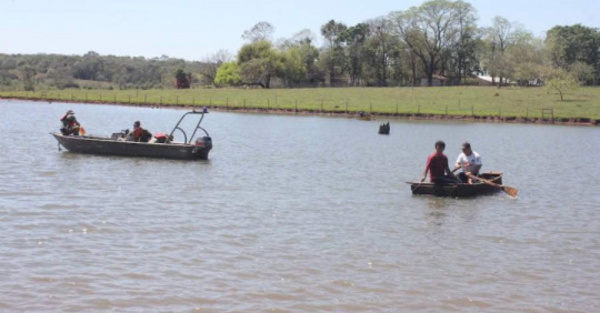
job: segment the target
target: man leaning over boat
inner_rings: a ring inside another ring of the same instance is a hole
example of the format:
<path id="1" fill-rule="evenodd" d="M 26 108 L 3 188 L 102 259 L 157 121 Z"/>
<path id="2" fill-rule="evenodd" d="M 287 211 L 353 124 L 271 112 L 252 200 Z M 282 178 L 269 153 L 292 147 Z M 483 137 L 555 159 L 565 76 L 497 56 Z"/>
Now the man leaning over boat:
<path id="1" fill-rule="evenodd" d="M 472 150 L 469 142 L 464 142 L 462 145 L 462 153 L 458 157 L 455 166 L 457 168 L 462 167 L 462 172 L 457 176 L 463 183 L 467 183 L 472 184 L 473 180 L 468 176 L 471 175 L 478 176 L 480 170 L 482 166 L 481 156 L 476 152 Z"/>

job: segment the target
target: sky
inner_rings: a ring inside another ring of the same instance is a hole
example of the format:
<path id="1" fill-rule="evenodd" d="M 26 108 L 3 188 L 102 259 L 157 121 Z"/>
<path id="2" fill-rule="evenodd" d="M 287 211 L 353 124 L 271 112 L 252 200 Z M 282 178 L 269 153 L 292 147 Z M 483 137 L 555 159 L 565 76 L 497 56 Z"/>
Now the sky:
<path id="1" fill-rule="evenodd" d="M 288 38 L 305 29 L 311 30 L 315 35 L 318 47 L 322 42 L 319 33 L 320 27 L 332 19 L 350 26 L 397 11 L 403 11 L 422 4 L 424 0 L 405 0 L 401 1 L 383 0 L 216 0 L 161 0 L 0 0 L 0 53 L 11 54 L 33 54 L 37 53 L 79 55 L 92 51 L 105 55 L 127 56 L 151 58 L 165 56 L 201 62 L 221 50 L 227 50 L 233 57 L 244 43 L 242 36 L 243 32 L 252 28 L 258 22 L 265 21 L 274 26 L 273 40 Z M 518 23 L 538 37 L 543 37 L 547 30 L 557 25 L 571 25 L 579 23 L 588 27 L 600 28 L 600 0 L 473 0 L 467 1 L 474 7 L 479 18 L 477 24 L 481 27 L 490 26 L 493 18 L 499 16 Z"/>

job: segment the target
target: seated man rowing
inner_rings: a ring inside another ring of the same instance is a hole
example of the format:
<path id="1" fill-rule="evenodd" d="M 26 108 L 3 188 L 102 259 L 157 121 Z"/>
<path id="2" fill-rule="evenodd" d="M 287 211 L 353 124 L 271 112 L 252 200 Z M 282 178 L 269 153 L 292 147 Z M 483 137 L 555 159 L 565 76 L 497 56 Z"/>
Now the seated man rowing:
<path id="1" fill-rule="evenodd" d="M 455 166 L 457 168 L 462 167 L 463 171 L 459 173 L 458 177 L 463 183 L 467 183 L 472 184 L 473 180 L 468 176 L 471 175 L 477 176 L 482 166 L 481 158 L 479 154 L 471 149 L 471 146 L 469 142 L 464 142 L 462 146 L 462 153 L 458 157 Z"/>
<path id="2" fill-rule="evenodd" d="M 430 173 L 430 181 L 436 184 L 444 184 L 457 183 L 458 181 L 456 177 L 449 168 L 447 156 L 443 152 L 445 148 L 445 143 L 442 141 L 437 141 L 435 144 L 435 152 L 428 157 L 426 165 L 421 182 L 425 181 L 425 180 L 429 171 Z"/>

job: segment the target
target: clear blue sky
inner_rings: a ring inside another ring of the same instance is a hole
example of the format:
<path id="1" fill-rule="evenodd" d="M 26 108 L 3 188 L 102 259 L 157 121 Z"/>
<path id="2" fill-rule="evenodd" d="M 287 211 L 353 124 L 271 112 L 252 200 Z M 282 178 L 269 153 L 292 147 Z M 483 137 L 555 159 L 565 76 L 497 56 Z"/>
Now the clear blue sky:
<path id="1" fill-rule="evenodd" d="M 162 55 L 190 60 L 201 60 L 221 49 L 227 50 L 234 56 L 243 44 L 242 33 L 261 21 L 267 21 L 275 27 L 274 39 L 287 38 L 304 29 L 310 29 L 318 38 L 318 45 L 321 41 L 319 34 L 320 26 L 333 19 L 349 26 L 396 11 L 405 10 L 412 6 L 419 6 L 424 1 L 416 0 L 393 1 L 389 0 L 256 0 L 198 0 L 194 1 L 172 0 L 46 0 L 0 0 L 0 53 L 16 54 L 51 53 L 80 55 L 92 50 L 103 55 L 158 57 Z M 589 27 L 600 28 L 600 0 L 473 0 L 468 2 L 474 6 L 479 17 L 478 26 L 489 26 L 493 17 L 500 16 L 521 24 L 537 36 L 543 36 L 545 31 L 556 25 L 571 25 L 579 23 Z"/>

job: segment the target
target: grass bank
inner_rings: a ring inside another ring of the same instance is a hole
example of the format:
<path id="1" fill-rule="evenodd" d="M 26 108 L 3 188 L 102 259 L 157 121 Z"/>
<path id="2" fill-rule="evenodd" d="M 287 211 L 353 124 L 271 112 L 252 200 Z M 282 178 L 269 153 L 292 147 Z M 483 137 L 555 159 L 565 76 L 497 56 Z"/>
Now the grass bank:
<path id="1" fill-rule="evenodd" d="M 0 91 L 0 98 L 22 99 L 52 101 L 64 101 L 166 106 L 170 105 L 183 106 L 209 106 L 213 108 L 233 110 L 255 110 L 300 111 L 311 113 L 330 113 L 351 114 L 361 111 L 384 115 L 423 118 L 433 117 L 491 119 L 529 121 L 535 120 L 570 121 L 600 124 L 600 87 L 581 88 L 566 95 L 564 101 L 559 101 L 559 95 L 544 88 L 447 87 L 404 87 L 402 88 L 324 88 L 302 89 L 207 89 L 167 90 L 61 90 L 26 92 L 22 91 Z"/>

